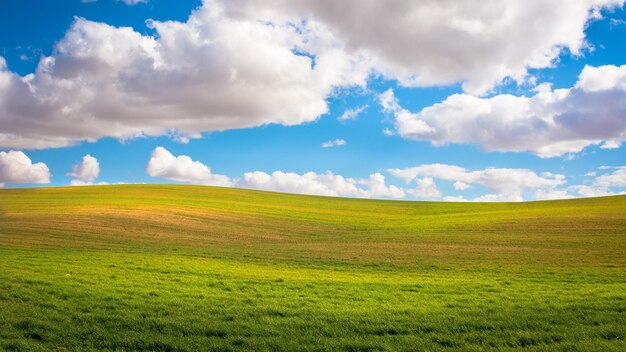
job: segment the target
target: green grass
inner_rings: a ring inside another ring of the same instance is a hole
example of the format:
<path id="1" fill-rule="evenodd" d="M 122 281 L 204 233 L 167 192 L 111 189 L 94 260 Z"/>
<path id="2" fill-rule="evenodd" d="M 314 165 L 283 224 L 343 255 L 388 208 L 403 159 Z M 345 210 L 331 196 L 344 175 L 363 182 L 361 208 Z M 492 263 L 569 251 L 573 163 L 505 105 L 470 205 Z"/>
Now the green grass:
<path id="1" fill-rule="evenodd" d="M 234 189 L 172 185 L 125 185 L 113 186 L 0 190 L 0 350 L 50 351 L 107 350 L 193 351 L 198 350 L 304 350 L 317 351 L 452 350 L 617 351 L 626 351 L 626 200 L 625 196 L 547 202 L 470 204 L 360 200 L 292 195 Z"/>

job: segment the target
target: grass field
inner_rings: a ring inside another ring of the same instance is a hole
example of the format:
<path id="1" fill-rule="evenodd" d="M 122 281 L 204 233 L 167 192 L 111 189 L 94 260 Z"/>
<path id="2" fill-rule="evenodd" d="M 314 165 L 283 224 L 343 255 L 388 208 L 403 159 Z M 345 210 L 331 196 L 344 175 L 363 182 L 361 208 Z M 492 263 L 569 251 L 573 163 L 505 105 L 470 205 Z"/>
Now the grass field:
<path id="1" fill-rule="evenodd" d="M 107 350 L 193 351 L 198 350 L 308 350 L 312 351 L 459 350 L 612 351 L 626 351 L 626 196 L 573 200 L 521 203 L 440 203 L 360 200 L 291 195 L 234 189 L 173 185 L 124 185 L 68 188 L 0 189 L 0 350 L 50 351 Z"/>

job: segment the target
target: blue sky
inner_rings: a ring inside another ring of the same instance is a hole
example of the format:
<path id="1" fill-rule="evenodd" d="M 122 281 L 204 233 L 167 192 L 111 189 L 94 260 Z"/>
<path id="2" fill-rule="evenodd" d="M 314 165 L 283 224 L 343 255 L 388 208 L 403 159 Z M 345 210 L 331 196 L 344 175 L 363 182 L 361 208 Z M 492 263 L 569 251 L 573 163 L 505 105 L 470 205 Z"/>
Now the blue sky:
<path id="1" fill-rule="evenodd" d="M 63 0 L 59 1 L 5 1 L 0 6 L 0 55 L 6 63 L 0 70 L 0 122 L 0 183 L 7 187 L 57 186 L 98 183 L 189 183 L 252 188 L 323 195 L 434 200 L 529 200 L 617 194 L 626 191 L 626 152 L 621 142 L 626 138 L 626 65 L 626 12 L 621 1 L 567 1 L 523 7 L 514 1 L 502 2 L 511 18 L 503 20 L 486 9 L 459 10 L 442 2 L 431 24 L 418 2 L 407 1 L 404 9 L 374 8 L 376 23 L 363 11 L 336 9 L 304 3 L 301 7 L 275 0 L 262 5 L 247 1 L 177 1 L 151 0 L 144 2 Z M 339 119 L 348 110 L 360 111 L 350 120 Z M 323 143 L 338 140 L 340 145 L 324 148 Z"/>

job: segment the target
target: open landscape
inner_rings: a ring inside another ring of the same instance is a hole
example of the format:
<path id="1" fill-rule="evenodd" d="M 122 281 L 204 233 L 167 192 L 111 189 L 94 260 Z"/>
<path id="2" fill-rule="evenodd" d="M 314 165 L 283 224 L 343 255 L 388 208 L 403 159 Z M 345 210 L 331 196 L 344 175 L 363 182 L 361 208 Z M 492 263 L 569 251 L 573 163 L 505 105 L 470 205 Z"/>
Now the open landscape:
<path id="1" fill-rule="evenodd" d="M 626 196 L 523 203 L 451 203 L 365 200 L 295 195 L 226 188 L 177 185 L 119 185 L 109 186 L 14 189 L 0 190 L 0 350 L 14 351 L 141 350 L 151 351 L 238 350 L 376 351 L 409 350 L 488 350 L 621 351 L 626 350 Z"/>
<path id="2" fill-rule="evenodd" d="M 0 351 L 179 351 L 309 351 L 313 352 L 400 351 L 626 351 L 626 36 L 626 0 L 481 1 L 427 0 L 285 0 L 4 0 L 0 6 Z"/>

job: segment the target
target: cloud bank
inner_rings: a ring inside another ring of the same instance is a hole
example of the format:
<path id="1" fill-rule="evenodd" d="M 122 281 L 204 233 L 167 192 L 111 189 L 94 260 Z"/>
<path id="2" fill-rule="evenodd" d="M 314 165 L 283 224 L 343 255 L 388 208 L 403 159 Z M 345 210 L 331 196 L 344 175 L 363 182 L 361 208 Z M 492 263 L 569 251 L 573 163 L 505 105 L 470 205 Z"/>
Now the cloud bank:
<path id="1" fill-rule="evenodd" d="M 489 168 L 481 170 L 468 170 L 459 166 L 443 164 L 429 164 L 408 168 L 387 170 L 391 174 L 409 184 L 419 176 L 438 179 L 453 182 L 455 190 L 464 190 L 476 185 L 485 187 L 494 193 L 485 194 L 474 200 L 481 201 L 524 201 L 524 195 L 531 191 L 544 190 L 551 190 L 558 186 L 565 184 L 565 175 L 545 173 L 547 174 L 538 175 L 533 171 L 525 169 L 497 168 Z M 418 180 L 417 185 L 424 181 Z"/>
<path id="2" fill-rule="evenodd" d="M 587 146 L 603 143 L 602 147 L 606 149 L 617 148 L 626 138 L 626 66 L 607 65 L 598 67 L 587 66 L 583 69 L 575 86 L 568 89 L 552 89 L 547 85 L 538 86 L 536 95 L 529 97 L 519 97 L 511 95 L 498 95 L 488 98 L 481 98 L 465 94 L 454 94 L 442 102 L 413 113 L 401 107 L 392 89 L 381 94 L 379 100 L 384 110 L 393 114 L 397 134 L 408 139 L 429 141 L 436 145 L 444 145 L 448 143 L 469 143 L 478 145 L 489 151 L 528 151 L 542 157 L 551 157 L 578 152 Z"/>
<path id="3" fill-rule="evenodd" d="M 490 0 L 480 6 L 448 0 L 384 2 L 298 0 L 294 1 L 207 0 L 184 21 L 149 21 L 155 36 L 145 36 L 131 29 L 77 18 L 50 56 L 42 58 L 35 72 L 22 77 L 8 69 L 4 59 L 0 57 L 0 148 L 31 149 L 61 147 L 105 137 L 124 139 L 140 136 L 170 135 L 182 141 L 200 137 L 203 132 L 258 126 L 268 124 L 296 125 L 315 120 L 328 111 L 327 99 L 336 91 L 345 87 L 364 86 L 372 73 L 397 80 L 404 86 L 429 86 L 462 83 L 464 90 L 472 94 L 483 94 L 509 76 L 520 83 L 529 79 L 528 69 L 551 67 L 562 53 L 581 54 L 586 47 L 585 28 L 589 21 L 600 17 L 601 11 L 623 4 L 624 0 L 566 0 L 542 1 Z M 514 150 L 528 148 L 544 156 L 579 149 L 582 144 L 606 137 L 602 133 L 596 135 L 548 140 L 545 147 L 537 144 L 488 145 L 497 150 Z M 500 98 L 486 102 L 468 95 L 450 97 L 441 108 L 465 108 L 476 105 L 502 105 L 509 108 L 524 104 L 525 98 Z M 570 91 L 571 96 L 582 94 L 601 105 L 608 95 L 582 86 Z M 552 98 L 561 100 L 558 106 L 536 101 L 530 105 L 548 108 L 585 103 L 561 97 L 567 94 L 555 91 Z M 414 138 L 424 138 L 425 126 L 415 123 L 407 132 Z M 440 136 L 432 139 L 437 142 L 475 140 Z M 535 123 L 546 122 L 540 115 Z"/>
<path id="4" fill-rule="evenodd" d="M 122 139 L 140 136 L 176 135 L 184 138 L 198 138 L 202 132 L 258 126 L 270 123 L 293 125 L 315 120 L 328 111 L 326 99 L 335 87 L 365 85 L 366 71 L 353 75 L 351 59 L 339 52 L 320 48 L 314 63 L 311 57 L 295 52 L 307 38 L 291 25 L 272 25 L 252 19 L 231 17 L 225 13 L 220 3 L 208 2 L 193 13 L 187 22 L 149 22 L 156 32 L 156 37 L 144 36 L 126 27 L 117 27 L 77 18 L 63 39 L 57 43 L 52 56 L 42 58 L 35 73 L 22 77 L 8 70 L 4 59 L 0 58 L 0 148 L 41 148 L 60 147 L 109 136 Z"/>
<path id="5" fill-rule="evenodd" d="M 146 170 L 150 176 L 186 183 L 255 189 L 261 190 L 314 195 L 368 198 L 384 198 L 403 199 L 407 197 L 422 200 L 465 201 L 513 201 L 536 200 L 599 196 L 621 194 L 620 190 L 626 187 L 626 167 L 614 167 L 612 172 L 596 176 L 591 184 L 568 186 L 564 175 L 547 172 L 539 174 L 528 169 L 512 168 L 488 168 L 480 170 L 470 170 L 456 165 L 438 164 L 428 164 L 402 169 L 390 169 L 385 172 L 404 183 L 404 187 L 387 183 L 386 176 L 379 172 L 372 174 L 367 178 L 350 178 L 328 171 L 324 173 L 308 172 L 302 174 L 280 171 L 269 173 L 258 171 L 247 172 L 241 178 L 232 178 L 222 175 L 213 174 L 208 166 L 185 155 L 175 156 L 162 147 L 158 147 L 153 151 Z M 469 199 L 461 195 L 443 195 L 436 182 L 449 182 L 458 193 L 480 187 L 488 189 L 488 193 Z"/>
<path id="6" fill-rule="evenodd" d="M 395 186 L 385 184 L 385 177 L 379 173 L 372 174 L 366 179 L 360 179 L 346 178 L 329 171 L 323 174 L 319 174 L 312 172 L 301 174 L 277 171 L 270 174 L 259 171 L 247 172 L 241 178 L 233 179 L 223 175 L 213 174 L 208 166 L 185 155 L 175 156 L 162 147 L 156 147 L 153 152 L 146 168 L 147 173 L 151 176 L 181 182 L 195 184 L 246 188 L 282 192 L 314 195 L 360 197 L 369 198 L 402 198 L 406 195 L 403 190 Z"/>
<path id="7" fill-rule="evenodd" d="M 268 1 L 234 0 L 227 2 L 226 11 L 242 18 L 260 18 L 269 21 L 280 19 L 292 20 L 305 18 L 308 24 L 306 30 L 326 32 L 350 55 L 364 57 L 375 71 L 406 86 L 422 86 L 445 85 L 461 82 L 464 90 L 472 94 L 483 94 L 509 76 L 522 84 L 528 77 L 528 69 L 550 68 L 564 51 L 579 56 L 588 45 L 585 40 L 585 30 L 589 21 L 601 17 L 601 11 L 623 5 L 624 0 L 563 0 L 547 1 L 487 0 L 479 4 L 449 0 L 409 0 L 398 2 L 348 0 L 341 1 L 325 0 L 272 0 Z"/>

